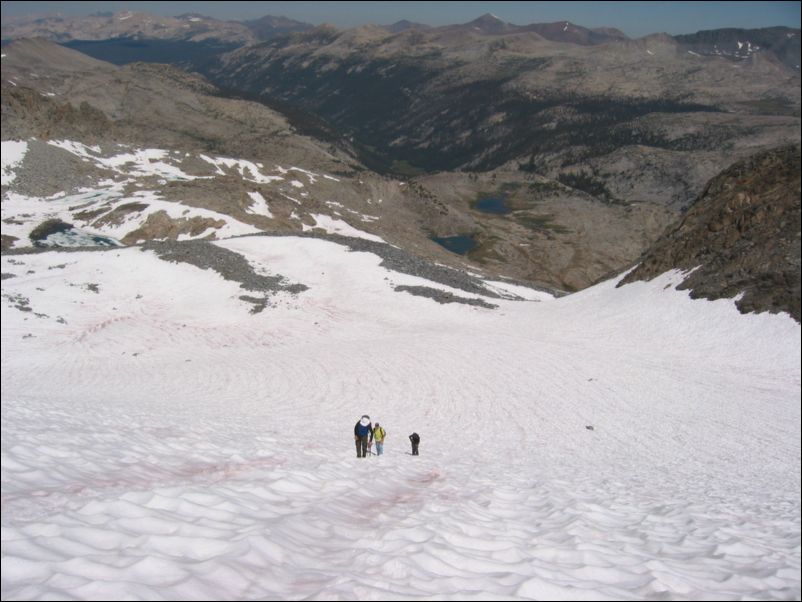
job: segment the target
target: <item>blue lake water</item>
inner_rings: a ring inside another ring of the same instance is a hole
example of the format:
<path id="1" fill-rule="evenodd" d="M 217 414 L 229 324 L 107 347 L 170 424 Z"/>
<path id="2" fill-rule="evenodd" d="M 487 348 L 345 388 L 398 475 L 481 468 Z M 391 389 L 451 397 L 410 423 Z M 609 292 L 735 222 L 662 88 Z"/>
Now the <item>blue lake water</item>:
<path id="1" fill-rule="evenodd" d="M 71 225 L 62 222 L 53 226 L 44 236 L 38 236 L 33 242 L 34 246 L 41 247 L 90 247 L 94 246 L 109 247 L 120 247 L 125 246 L 121 242 L 113 238 L 97 234 L 86 232 L 75 228 Z"/>
<path id="2" fill-rule="evenodd" d="M 458 235 L 460 236 L 442 237 L 433 237 L 432 240 L 433 240 L 448 250 L 456 254 L 465 255 L 478 246 L 478 244 L 473 235 Z"/>
<path id="3" fill-rule="evenodd" d="M 475 209 L 485 213 L 502 215 L 510 213 L 512 209 L 508 207 L 504 198 L 484 198 L 475 203 Z"/>

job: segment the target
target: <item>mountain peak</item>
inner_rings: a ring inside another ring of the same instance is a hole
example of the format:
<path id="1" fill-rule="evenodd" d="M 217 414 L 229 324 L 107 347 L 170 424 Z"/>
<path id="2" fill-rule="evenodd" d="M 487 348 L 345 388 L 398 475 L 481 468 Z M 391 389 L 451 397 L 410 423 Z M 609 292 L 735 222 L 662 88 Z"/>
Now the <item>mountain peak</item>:
<path id="1" fill-rule="evenodd" d="M 260 39 L 265 40 L 285 34 L 308 31 L 315 27 L 311 24 L 298 21 L 282 16 L 266 15 L 256 19 L 243 21 L 244 25 L 256 34 Z"/>
<path id="2" fill-rule="evenodd" d="M 403 19 L 392 24 L 384 27 L 384 29 L 393 33 L 399 33 L 403 31 L 412 30 L 421 30 L 430 29 L 430 26 L 415 22 L 410 21 L 406 19 Z"/>
<path id="3" fill-rule="evenodd" d="M 478 29 L 484 33 L 500 33 L 509 29 L 510 25 L 491 13 L 485 13 L 485 14 L 465 25 Z"/>

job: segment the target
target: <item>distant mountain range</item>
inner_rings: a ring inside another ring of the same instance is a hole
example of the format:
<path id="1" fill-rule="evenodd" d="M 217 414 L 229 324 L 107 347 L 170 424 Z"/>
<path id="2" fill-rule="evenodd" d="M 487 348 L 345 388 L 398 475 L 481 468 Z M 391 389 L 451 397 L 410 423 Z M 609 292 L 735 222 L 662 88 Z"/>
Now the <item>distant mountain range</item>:
<path id="1" fill-rule="evenodd" d="M 196 13 L 188 13 L 173 17 L 160 16 L 146 13 L 127 11 L 116 13 L 98 13 L 87 16 L 68 16 L 57 14 L 3 17 L 2 36 L 4 40 L 34 37 L 40 37 L 61 43 L 78 40 L 93 41 L 122 38 L 170 40 L 200 43 L 212 41 L 217 44 L 243 44 L 254 43 L 287 33 L 312 29 L 311 25 L 282 17 L 266 16 L 259 19 L 241 22 L 215 19 Z"/>
<path id="2" fill-rule="evenodd" d="M 2 36 L 3 41 L 31 37 L 40 37 L 61 43 L 119 39 L 166 40 L 223 45 L 241 45 L 257 43 L 285 35 L 312 30 L 314 25 L 279 16 L 266 16 L 252 20 L 238 21 L 214 19 L 198 13 L 186 13 L 172 18 L 138 12 L 125 11 L 117 13 L 106 12 L 85 16 L 67 16 L 60 14 L 30 15 L 3 17 Z M 799 69 L 800 43 L 799 31 L 783 27 L 759 29 L 723 29 L 672 36 L 682 49 L 706 55 L 746 59 L 759 52 L 773 56 L 792 69 Z M 630 39 L 622 31 L 609 27 L 589 29 L 566 21 L 532 24 L 521 26 L 508 23 L 491 14 L 486 14 L 468 23 L 437 28 L 407 20 L 379 27 L 390 33 L 399 33 L 410 30 L 438 30 L 501 36 L 535 33 L 547 40 L 580 45 L 595 45 Z"/>

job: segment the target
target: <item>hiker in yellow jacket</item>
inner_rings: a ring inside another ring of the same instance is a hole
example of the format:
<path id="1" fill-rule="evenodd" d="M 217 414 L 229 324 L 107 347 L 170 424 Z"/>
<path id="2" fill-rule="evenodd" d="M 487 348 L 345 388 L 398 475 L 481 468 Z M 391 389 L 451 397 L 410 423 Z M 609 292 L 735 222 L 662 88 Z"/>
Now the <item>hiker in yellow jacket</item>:
<path id="1" fill-rule="evenodd" d="M 376 445 L 376 455 L 383 455 L 383 444 L 386 437 L 386 433 L 385 429 L 383 429 L 377 421 L 374 425 L 373 434 L 373 438 Z"/>

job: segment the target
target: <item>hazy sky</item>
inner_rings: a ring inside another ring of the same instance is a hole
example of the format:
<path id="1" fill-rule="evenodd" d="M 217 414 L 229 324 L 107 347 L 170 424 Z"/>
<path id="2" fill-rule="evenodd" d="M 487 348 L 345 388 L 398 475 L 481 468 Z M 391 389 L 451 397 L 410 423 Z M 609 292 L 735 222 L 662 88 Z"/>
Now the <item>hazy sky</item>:
<path id="1" fill-rule="evenodd" d="M 800 2 L 636 2 L 485 2 L 473 1 L 451 2 L 320 2 L 198 1 L 194 2 L 116 1 L 69 2 L 3 1 L 2 16 L 54 12 L 73 15 L 91 14 L 96 12 L 132 10 L 172 16 L 189 12 L 195 12 L 220 19 L 243 20 L 269 15 L 284 16 L 316 25 L 327 23 L 340 27 L 351 27 L 368 23 L 387 24 L 403 19 L 434 25 L 441 25 L 468 22 L 485 13 L 491 13 L 508 22 L 520 25 L 566 20 L 588 27 L 616 27 L 633 37 L 659 32 L 678 34 L 725 27 L 754 28 L 781 25 L 800 28 Z"/>

